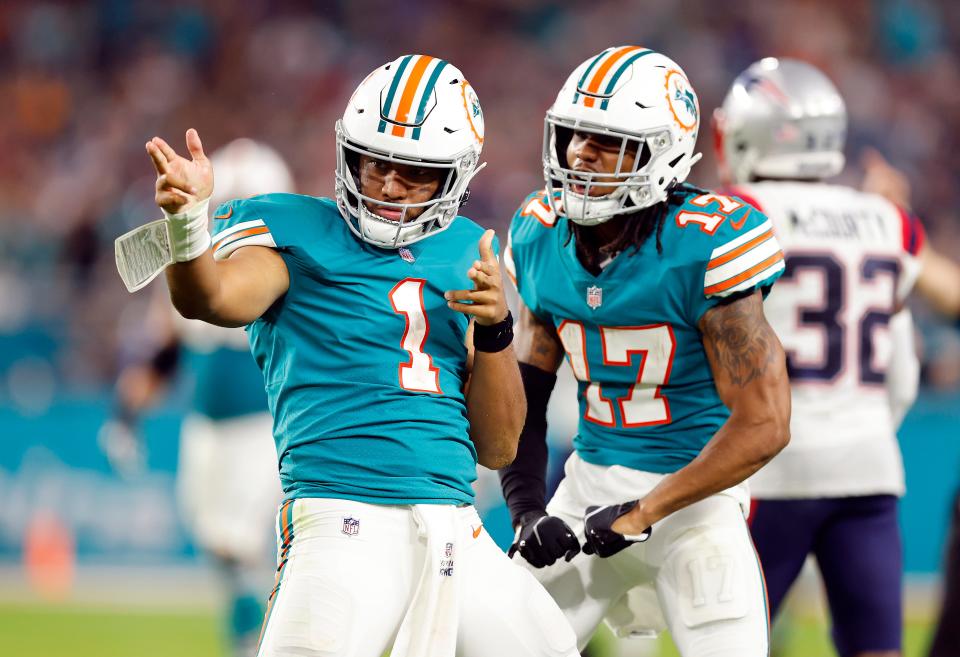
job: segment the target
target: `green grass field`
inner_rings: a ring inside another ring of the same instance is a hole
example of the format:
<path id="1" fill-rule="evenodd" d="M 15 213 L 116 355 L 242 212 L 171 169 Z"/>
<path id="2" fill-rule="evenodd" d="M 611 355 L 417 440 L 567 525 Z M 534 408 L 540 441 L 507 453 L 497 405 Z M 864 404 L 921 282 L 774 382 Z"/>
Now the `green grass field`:
<path id="1" fill-rule="evenodd" d="M 836 657 L 829 635 L 829 631 L 820 618 L 807 616 L 793 616 L 788 623 L 779 625 L 775 633 L 773 657 Z M 905 629 L 904 642 L 904 657 L 924 657 L 932 629 L 930 620 L 908 619 Z M 619 657 L 616 641 L 609 632 L 604 631 L 597 634 L 589 647 L 592 657 Z M 678 653 L 668 635 L 663 635 L 659 641 L 659 651 L 656 657 L 678 657 Z"/>
<path id="2" fill-rule="evenodd" d="M 219 657 L 223 654 L 219 618 L 210 612 L 176 612 L 139 609 L 127 611 L 113 607 L 38 604 L 0 604 L 0 637 L 4 637 L 0 654 L 10 657 Z"/>
<path id="3" fill-rule="evenodd" d="M 21 604 L 0 604 L 0 634 L 3 638 L 2 655 L 9 657 L 224 657 L 220 620 L 212 611 L 177 612 L 142 609 L 127 610 L 105 607 L 25 603 Z M 826 629 L 817 618 L 794 618 L 788 627 L 780 628 L 781 649 L 775 653 L 776 657 L 835 657 Z M 909 621 L 906 630 L 904 657 L 922 657 L 930 632 L 929 622 Z M 593 657 L 615 657 L 618 652 L 609 634 L 604 632 L 591 645 Z M 673 657 L 677 655 L 668 638 L 661 639 L 660 657 Z"/>

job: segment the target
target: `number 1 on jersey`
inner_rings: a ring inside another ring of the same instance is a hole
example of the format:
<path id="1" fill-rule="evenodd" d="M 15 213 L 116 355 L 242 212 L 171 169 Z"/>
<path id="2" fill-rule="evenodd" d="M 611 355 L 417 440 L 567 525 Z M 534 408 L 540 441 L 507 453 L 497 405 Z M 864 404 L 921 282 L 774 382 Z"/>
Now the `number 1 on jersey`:
<path id="1" fill-rule="evenodd" d="M 389 296 L 394 312 L 404 315 L 406 320 L 405 330 L 401 339 L 401 347 L 411 355 L 408 361 L 399 365 L 399 382 L 403 389 L 416 392 L 441 393 L 439 382 L 439 369 L 433 366 L 432 358 L 423 351 L 429 332 L 429 324 L 423 299 L 423 289 L 426 283 L 424 279 L 407 278 L 400 282 L 390 291 Z"/>
<path id="2" fill-rule="evenodd" d="M 604 366 L 630 366 L 634 356 L 641 356 L 636 382 L 630 386 L 628 394 L 616 400 L 620 410 L 621 427 L 636 427 L 670 423 L 671 417 L 668 400 L 660 394 L 661 387 L 668 383 L 675 349 L 675 339 L 671 327 L 664 324 L 637 327 L 599 327 Z M 564 320 L 557 330 L 576 378 L 589 384 L 584 393 L 586 401 L 585 420 L 605 426 L 616 426 L 616 419 L 612 400 L 604 396 L 600 384 L 590 381 L 589 364 L 587 358 L 586 332 L 582 323 Z"/>

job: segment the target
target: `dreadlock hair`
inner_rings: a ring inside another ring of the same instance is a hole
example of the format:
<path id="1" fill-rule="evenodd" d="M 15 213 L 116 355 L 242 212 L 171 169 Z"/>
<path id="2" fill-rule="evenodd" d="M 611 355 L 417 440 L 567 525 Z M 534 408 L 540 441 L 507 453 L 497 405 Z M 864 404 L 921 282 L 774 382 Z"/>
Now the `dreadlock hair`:
<path id="1" fill-rule="evenodd" d="M 674 184 L 667 188 L 667 198 L 662 202 L 626 215 L 622 219 L 622 229 L 616 239 L 605 245 L 595 246 L 586 231 L 589 227 L 582 226 L 572 221 L 568 221 L 569 233 L 565 244 L 574 239 L 577 254 L 583 261 L 585 268 L 591 271 L 601 270 L 600 264 L 608 258 L 629 249 L 633 252 L 638 252 L 651 235 L 655 234 L 658 255 L 663 255 L 662 234 L 670 208 L 682 205 L 686 197 L 692 193 L 706 195 L 707 191 L 687 183 Z"/>

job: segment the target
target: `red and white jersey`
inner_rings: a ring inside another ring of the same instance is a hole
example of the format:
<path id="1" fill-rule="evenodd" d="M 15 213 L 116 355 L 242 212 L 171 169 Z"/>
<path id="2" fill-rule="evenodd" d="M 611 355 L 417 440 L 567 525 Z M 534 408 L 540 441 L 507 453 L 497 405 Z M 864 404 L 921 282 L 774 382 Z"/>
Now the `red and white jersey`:
<path id="1" fill-rule="evenodd" d="M 765 302 L 765 313 L 786 351 L 793 398 L 790 444 L 751 479 L 751 491 L 756 498 L 802 498 L 904 493 L 904 473 L 895 432 L 896 426 L 886 388 L 887 372 L 894 354 L 889 329 L 890 318 L 911 291 L 920 269 L 918 255 L 925 237 L 919 220 L 881 197 L 840 186 L 819 183 L 763 182 L 736 187 L 727 192 L 756 206 L 770 218 L 786 258 L 784 274 Z"/>

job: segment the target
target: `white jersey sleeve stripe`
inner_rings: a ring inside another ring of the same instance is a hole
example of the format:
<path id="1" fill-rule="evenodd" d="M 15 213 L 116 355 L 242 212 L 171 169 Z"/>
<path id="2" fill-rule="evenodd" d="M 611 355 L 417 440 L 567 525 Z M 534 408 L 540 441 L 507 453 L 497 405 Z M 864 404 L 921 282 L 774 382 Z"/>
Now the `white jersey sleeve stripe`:
<path id="1" fill-rule="evenodd" d="M 744 244 L 752 240 L 767 231 L 771 230 L 772 224 L 768 218 L 761 224 L 738 237 L 714 249 L 711 254 L 711 261 Z"/>
<path id="2" fill-rule="evenodd" d="M 215 244 L 213 248 L 213 255 L 216 260 L 222 260 L 228 257 L 235 251 L 244 246 L 256 245 L 276 248 L 276 244 L 269 230 L 265 225 L 251 227 L 240 231 L 234 231 Z"/>
<path id="3" fill-rule="evenodd" d="M 738 253 L 731 259 L 715 267 L 708 266 L 705 276 L 704 283 L 705 287 L 711 287 L 733 278 L 780 252 L 779 242 L 768 233 L 766 239 L 742 253 Z"/>
<path id="4" fill-rule="evenodd" d="M 265 246 L 271 248 L 276 248 L 276 244 L 271 234 L 269 232 L 245 236 L 236 239 L 224 245 L 213 253 L 215 260 L 222 260 L 227 258 L 234 252 L 242 247 L 249 246 Z"/>
<path id="5" fill-rule="evenodd" d="M 212 240 L 215 250 L 217 247 L 219 242 L 237 232 L 252 228 L 262 227 L 265 226 L 265 222 L 259 219 L 240 222 L 214 234 Z"/>
<path id="6" fill-rule="evenodd" d="M 727 280 L 711 286 L 705 286 L 704 293 L 706 297 L 723 297 L 736 292 L 748 289 L 762 280 L 771 276 L 784 269 L 783 255 L 779 248 L 775 254 L 754 266 Z"/>
<path id="7" fill-rule="evenodd" d="M 724 297 L 737 292 L 748 290 L 764 280 L 776 274 L 784 269 L 784 263 L 781 254 L 780 259 L 775 261 L 772 265 L 768 266 L 755 275 L 745 280 L 730 287 L 721 290 L 708 293 L 707 297 Z"/>

